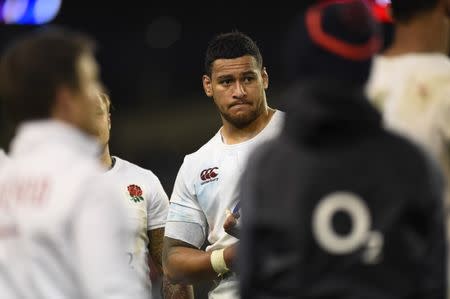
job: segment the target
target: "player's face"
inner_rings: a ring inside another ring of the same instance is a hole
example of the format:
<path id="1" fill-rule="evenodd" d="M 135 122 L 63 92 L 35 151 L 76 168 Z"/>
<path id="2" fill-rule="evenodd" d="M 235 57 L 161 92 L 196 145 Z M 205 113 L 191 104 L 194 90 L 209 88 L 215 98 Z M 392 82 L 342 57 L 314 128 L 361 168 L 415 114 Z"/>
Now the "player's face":
<path id="1" fill-rule="evenodd" d="M 205 74 L 203 77 L 203 85 L 206 95 L 213 98 L 216 105 L 221 115 L 223 121 L 231 124 L 236 127 L 241 128 L 248 126 L 260 116 L 265 110 L 267 106 L 265 91 L 268 86 L 268 76 L 266 70 L 258 66 L 256 59 L 252 56 L 247 55 L 238 58 L 230 59 L 219 59 L 215 61 L 212 66 L 211 78 Z"/>
<path id="2" fill-rule="evenodd" d="M 92 135 L 97 135 L 96 121 L 98 102 L 98 91 L 101 90 L 101 84 L 98 78 L 98 67 L 93 56 L 92 55 L 84 54 L 79 59 L 77 65 L 78 69 L 79 89 L 74 93 L 73 104 L 73 115 L 75 124 L 82 130 Z"/>
<path id="3" fill-rule="evenodd" d="M 104 147 L 108 145 L 110 137 L 111 122 L 109 110 L 108 103 L 106 103 L 102 96 L 98 95 L 97 99 L 96 116 L 96 135 L 101 145 Z"/>

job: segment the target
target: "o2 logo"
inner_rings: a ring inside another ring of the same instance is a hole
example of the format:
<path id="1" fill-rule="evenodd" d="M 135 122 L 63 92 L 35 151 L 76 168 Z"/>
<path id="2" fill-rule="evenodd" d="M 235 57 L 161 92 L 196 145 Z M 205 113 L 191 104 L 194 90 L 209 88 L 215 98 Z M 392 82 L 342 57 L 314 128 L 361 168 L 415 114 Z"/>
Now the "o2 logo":
<path id="1" fill-rule="evenodd" d="M 380 260 L 384 243 L 383 236 L 379 231 L 371 231 L 372 221 L 370 211 L 363 199 L 354 193 L 346 192 L 334 192 L 324 197 L 318 204 L 313 211 L 312 226 L 313 235 L 320 247 L 321 247 L 330 254 L 339 255 L 349 254 L 361 248 L 364 248 L 362 258 L 364 263 L 369 264 L 377 264 Z M 339 234 L 333 227 L 333 217 L 339 212 L 344 213 L 349 217 L 351 225 L 350 231 L 345 234 Z"/>

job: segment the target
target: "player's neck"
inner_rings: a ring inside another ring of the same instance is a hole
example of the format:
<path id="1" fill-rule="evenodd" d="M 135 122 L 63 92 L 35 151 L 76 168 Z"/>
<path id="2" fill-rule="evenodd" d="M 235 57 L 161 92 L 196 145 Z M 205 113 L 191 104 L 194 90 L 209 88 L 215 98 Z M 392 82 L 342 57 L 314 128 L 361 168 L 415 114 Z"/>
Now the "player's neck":
<path id="1" fill-rule="evenodd" d="M 394 40 L 390 48 L 386 50 L 383 54 L 390 57 L 412 53 L 440 53 L 447 54 L 449 47 L 449 40 L 448 19 L 441 15 L 439 11 L 436 11 L 432 13 L 418 17 L 407 24 L 397 24 L 396 26 Z"/>
<path id="2" fill-rule="evenodd" d="M 254 137 L 260 133 L 267 125 L 270 121 L 272 117 L 276 110 L 269 107 L 267 107 L 261 115 L 246 127 L 239 128 L 224 120 L 223 121 L 223 126 L 221 130 L 222 139 L 224 143 L 229 145 L 241 143 L 246 141 Z"/>
<path id="3" fill-rule="evenodd" d="M 106 167 L 107 170 L 111 169 L 113 165 L 113 161 L 111 156 L 110 154 L 109 147 L 110 146 L 106 145 L 104 150 L 101 156 L 101 161 L 102 165 Z"/>

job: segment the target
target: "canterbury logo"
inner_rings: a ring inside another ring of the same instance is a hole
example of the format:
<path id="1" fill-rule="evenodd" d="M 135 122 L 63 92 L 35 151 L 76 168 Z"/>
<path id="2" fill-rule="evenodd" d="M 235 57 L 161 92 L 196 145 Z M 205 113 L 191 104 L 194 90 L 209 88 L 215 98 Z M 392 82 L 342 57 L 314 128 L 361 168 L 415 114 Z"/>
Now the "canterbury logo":
<path id="1" fill-rule="evenodd" d="M 214 171 L 218 170 L 218 167 L 214 167 L 212 168 L 206 169 L 201 172 L 200 177 L 203 181 L 209 180 L 214 178 L 218 176 L 218 175 L 219 174 Z"/>

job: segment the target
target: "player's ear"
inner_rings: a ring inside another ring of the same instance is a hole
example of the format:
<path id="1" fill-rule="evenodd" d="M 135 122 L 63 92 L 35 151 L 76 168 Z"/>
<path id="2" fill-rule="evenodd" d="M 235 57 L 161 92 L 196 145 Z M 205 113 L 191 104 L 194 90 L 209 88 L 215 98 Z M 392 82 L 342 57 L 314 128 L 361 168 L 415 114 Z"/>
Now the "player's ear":
<path id="1" fill-rule="evenodd" d="M 269 77 L 267 72 L 266 67 L 263 67 L 261 74 L 262 74 L 263 83 L 264 89 L 267 89 L 269 85 Z"/>
<path id="2" fill-rule="evenodd" d="M 212 85 L 211 78 L 207 75 L 203 75 L 202 79 L 203 87 L 205 93 L 208 97 L 212 97 L 213 96 Z"/>
<path id="3" fill-rule="evenodd" d="M 111 113 L 108 113 L 108 129 L 111 130 Z"/>

